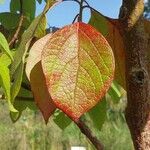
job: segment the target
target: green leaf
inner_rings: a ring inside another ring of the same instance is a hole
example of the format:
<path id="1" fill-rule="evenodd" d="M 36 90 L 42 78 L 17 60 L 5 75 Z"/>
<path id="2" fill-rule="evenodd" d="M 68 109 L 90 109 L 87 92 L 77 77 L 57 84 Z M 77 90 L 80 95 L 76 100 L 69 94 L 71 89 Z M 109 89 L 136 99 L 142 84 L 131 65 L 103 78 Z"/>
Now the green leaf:
<path id="1" fill-rule="evenodd" d="M 17 112 L 17 110 L 15 109 L 11 100 L 10 91 L 10 83 L 11 85 L 10 79 L 9 70 L 5 64 L 4 62 L 0 61 L 0 86 L 2 86 L 5 92 L 5 95 L 8 102 L 9 108 L 9 110 L 13 112 Z"/>
<path id="2" fill-rule="evenodd" d="M 2 54 L 0 57 L 0 62 L 4 62 L 6 67 L 8 67 L 11 63 L 11 61 L 10 56 L 9 58 L 6 54 Z"/>
<path id="3" fill-rule="evenodd" d="M 81 22 L 77 22 L 77 23 L 67 26 L 55 32 L 50 39 L 46 44 L 42 52 L 42 66 L 44 74 L 46 79 L 47 85 L 48 90 L 56 106 L 64 112 L 76 122 L 80 116 L 89 110 L 97 104 L 106 93 L 112 83 L 114 71 L 114 58 L 112 50 L 108 43 L 102 35 L 90 25 Z"/>
<path id="4" fill-rule="evenodd" d="M 20 90 L 22 79 L 23 72 L 24 68 L 24 64 L 22 63 L 21 63 L 16 71 L 15 75 L 14 76 L 14 81 L 11 88 L 11 97 L 13 103 L 14 101 L 14 100 L 18 94 Z"/>
<path id="5" fill-rule="evenodd" d="M 4 53 L 2 53 L 0 57 L 0 62 L 4 62 L 2 63 L 6 64 L 4 65 L 8 67 L 8 65 L 9 67 L 12 62 L 9 56 Z M 13 50 L 11 50 L 11 55 L 14 56 L 15 55 L 15 51 Z"/>
<path id="6" fill-rule="evenodd" d="M 14 75 L 16 76 L 14 78 L 16 79 L 13 84 L 11 91 L 12 95 L 12 100 L 13 102 L 18 93 L 19 92 L 22 80 L 23 70 L 24 69 L 25 57 L 29 47 L 30 43 L 31 40 L 33 36 L 39 22 L 41 17 L 41 15 L 37 17 L 32 23 L 27 30 L 22 36 L 22 40 L 16 52 L 16 54 L 14 58 L 15 61 L 12 63 L 11 72 L 11 76 Z M 16 73 L 16 74 L 13 73 L 17 72 Z"/>
<path id="7" fill-rule="evenodd" d="M 25 110 L 27 108 L 31 109 L 32 110 L 37 110 L 37 107 L 33 98 L 28 97 L 24 98 L 20 97 L 21 99 L 18 98 L 16 99 L 14 104 L 15 108 L 21 112 Z"/>
<path id="8" fill-rule="evenodd" d="M 17 110 L 21 112 L 25 110 L 27 108 L 28 108 L 32 110 L 37 110 L 37 107 L 33 98 L 34 97 L 30 98 L 32 97 L 24 97 L 26 98 L 20 97 L 20 99 L 18 98 L 16 99 L 14 105 Z"/>
<path id="9" fill-rule="evenodd" d="M 122 96 L 121 89 L 121 87 L 115 82 L 113 82 L 109 90 L 108 89 L 108 93 L 112 100 L 116 103 L 118 103 L 120 100 Z"/>
<path id="10" fill-rule="evenodd" d="M 16 14 L 8 12 L 3 12 L 5 13 L 0 13 L 0 23 L 8 30 L 16 28 L 18 26 L 19 18 L 20 18 L 19 14 Z"/>
<path id="11" fill-rule="evenodd" d="M 22 39 L 17 50 L 15 54 L 14 60 L 16 60 L 12 63 L 11 70 L 11 78 L 14 79 L 14 80 L 13 84 L 11 88 L 11 92 L 12 98 L 11 96 L 11 100 L 13 103 L 17 95 L 20 90 L 22 79 L 24 67 L 25 62 L 25 58 L 30 45 L 30 43 L 34 35 L 39 23 L 41 20 L 43 16 L 49 9 L 49 8 L 55 4 L 55 1 L 54 1 L 49 3 L 47 3 L 43 11 L 39 16 L 35 18 L 29 27 L 24 33 L 22 36 Z"/>
<path id="12" fill-rule="evenodd" d="M 6 54 L 2 54 L 4 55 L 1 55 L 0 60 L 0 86 L 2 86 L 5 92 L 6 99 L 7 99 L 10 112 L 17 114 L 18 114 L 18 110 L 13 106 L 13 102 L 12 102 L 10 93 L 11 85 L 9 71 L 8 67 L 11 63 L 11 61 L 10 56 L 9 58 Z"/>
<path id="13" fill-rule="evenodd" d="M 14 81 L 11 87 L 11 101 L 13 104 L 14 106 L 15 99 L 18 94 L 20 90 L 22 79 L 23 72 L 24 66 L 24 65 L 25 64 L 21 63 L 16 71 L 15 75 L 14 76 Z M 10 114 L 12 121 L 15 122 L 15 120 L 18 120 L 20 116 L 21 113 L 19 111 L 15 112 L 12 112 L 11 110 Z"/>
<path id="14" fill-rule="evenodd" d="M 53 121 L 57 124 L 59 128 L 63 130 L 68 126 L 70 125 L 72 121 L 71 120 L 71 119 L 64 114 L 64 113 L 59 110 L 56 110 L 54 114 L 54 116 Z"/>
<path id="15" fill-rule="evenodd" d="M 22 61 L 22 57 L 26 55 L 25 50 L 26 52 L 26 48 L 27 50 L 29 46 L 28 47 L 26 46 L 29 41 L 31 41 L 31 40 L 34 36 L 36 30 L 38 26 L 38 25 L 45 14 L 49 9 L 51 7 L 57 2 L 54 1 L 50 3 L 48 2 L 45 7 L 45 8 L 41 14 L 35 18 L 27 30 L 23 33 L 21 42 L 20 43 L 15 56 L 14 59 L 15 60 L 12 65 L 11 70 L 11 74 L 12 76 L 21 62 Z"/>
<path id="16" fill-rule="evenodd" d="M 89 21 L 90 26 L 91 25 L 105 36 L 108 34 L 107 20 L 106 20 L 104 16 L 100 15 L 99 13 L 95 11 L 91 11 L 91 17 Z"/>
<path id="17" fill-rule="evenodd" d="M 100 102 L 93 108 L 88 112 L 91 119 L 95 127 L 99 130 L 101 130 L 103 124 L 104 124 L 107 114 L 107 107 L 106 98 L 102 98 L 104 99 L 100 101 L 102 102 Z"/>
<path id="18" fill-rule="evenodd" d="M 20 12 L 20 1 L 18 0 L 11 0 L 10 5 L 10 12 L 17 13 L 18 13 L 19 10 Z"/>
<path id="19" fill-rule="evenodd" d="M 37 27 L 36 31 L 35 32 L 34 36 L 38 38 L 43 38 L 41 37 L 45 36 L 46 32 L 46 26 L 47 24 L 46 15 L 44 15 L 41 20 Z"/>
<path id="20" fill-rule="evenodd" d="M 22 60 L 17 69 L 13 77 L 14 82 L 13 83 L 11 87 L 11 100 L 14 104 L 14 101 L 20 90 L 23 77 L 24 66 L 25 60 L 25 55 L 23 55 Z M 26 45 L 25 49 L 25 53 L 26 53 L 30 43 L 30 40 Z"/>
<path id="21" fill-rule="evenodd" d="M 13 104 L 15 103 L 15 99 L 19 92 L 21 88 L 22 78 L 23 78 L 24 64 L 24 58 L 18 67 L 13 77 L 14 81 L 11 87 L 11 100 Z M 22 112 L 18 111 L 19 112 L 10 112 L 10 116 L 13 122 L 17 121 L 20 117 Z"/>
<path id="22" fill-rule="evenodd" d="M 17 95 L 17 96 L 13 102 L 14 107 L 19 111 L 17 113 L 11 112 L 10 111 L 10 116 L 12 121 L 15 122 L 21 117 L 22 111 L 26 109 L 28 107 L 30 109 L 35 110 L 36 107 L 35 104 L 32 93 L 31 91 L 26 89 L 22 87 L 21 87 L 18 94 Z M 29 84 L 25 75 L 24 73 L 22 78 L 23 82 L 23 85 L 27 85 L 24 87 L 28 87 L 30 90 Z"/>
<path id="23" fill-rule="evenodd" d="M 28 17 L 28 19 L 29 17 L 31 22 L 34 18 L 35 16 L 35 7 L 36 5 L 35 0 L 24 0 L 26 1 L 22 1 L 22 9 L 23 15 Z M 17 13 L 19 11 L 20 13 L 20 0 L 11 0 L 10 7 L 10 11 L 14 13 Z"/>
<path id="24" fill-rule="evenodd" d="M 37 108 L 34 101 L 33 96 L 31 92 L 32 91 L 29 91 L 23 88 L 21 88 L 18 95 L 17 96 L 17 97 L 14 102 L 14 106 L 18 111 L 18 113 L 10 112 L 10 116 L 12 121 L 15 122 L 20 118 L 23 111 L 27 108 L 31 109 L 32 110 L 37 110 Z"/>
<path id="25" fill-rule="evenodd" d="M 14 58 L 15 61 L 13 63 L 11 69 L 11 74 L 13 75 L 17 68 L 20 63 L 21 63 L 23 55 L 25 57 L 27 51 L 29 47 L 31 39 L 33 38 L 35 31 L 41 18 L 41 15 L 36 18 L 34 20 L 26 31 L 23 33 L 21 43 L 20 41 L 19 47 L 18 47 L 15 55 Z M 28 47 L 27 45 L 28 42 Z"/>
<path id="26" fill-rule="evenodd" d="M 12 61 L 13 59 L 10 49 L 9 48 L 9 47 L 8 43 L 4 35 L 0 32 L 0 50 L 1 50 L 9 56 Z"/>
<path id="27" fill-rule="evenodd" d="M 15 13 L 7 12 L 3 12 L 5 13 L 0 13 L 0 22 L 4 27 L 6 29 L 12 32 L 13 31 L 15 30 L 16 32 L 16 29 L 18 26 L 20 19 L 20 15 Z M 27 28 L 30 24 L 31 23 L 30 18 L 26 17 L 25 16 L 23 22 L 22 27 Z"/>

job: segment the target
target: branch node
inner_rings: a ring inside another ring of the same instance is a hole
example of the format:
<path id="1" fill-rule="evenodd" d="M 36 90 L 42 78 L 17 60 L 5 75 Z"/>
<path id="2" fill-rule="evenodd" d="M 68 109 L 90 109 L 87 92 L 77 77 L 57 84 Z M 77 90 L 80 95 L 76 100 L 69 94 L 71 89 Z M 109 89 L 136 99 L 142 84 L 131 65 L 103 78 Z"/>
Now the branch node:
<path id="1" fill-rule="evenodd" d="M 126 8 L 123 4 L 120 8 L 119 19 L 121 20 L 125 20 L 126 16 L 127 18 L 127 13 L 128 11 L 127 6 Z"/>
<path id="2" fill-rule="evenodd" d="M 145 73 L 144 69 L 135 69 L 137 70 L 133 70 L 131 74 L 132 77 L 134 82 L 138 84 L 143 85 L 145 83 L 146 71 Z"/>

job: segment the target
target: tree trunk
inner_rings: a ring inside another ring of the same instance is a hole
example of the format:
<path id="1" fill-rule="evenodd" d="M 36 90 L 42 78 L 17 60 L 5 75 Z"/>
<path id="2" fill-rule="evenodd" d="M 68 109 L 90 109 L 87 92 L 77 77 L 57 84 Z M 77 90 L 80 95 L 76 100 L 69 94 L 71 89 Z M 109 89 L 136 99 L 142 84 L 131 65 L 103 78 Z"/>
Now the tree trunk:
<path id="1" fill-rule="evenodd" d="M 123 4 L 120 11 L 120 20 L 122 24 L 124 31 L 124 40 L 126 48 L 126 76 L 127 90 L 127 94 L 128 102 L 126 110 L 126 117 L 127 123 L 129 127 L 133 141 L 135 149 L 136 150 L 150 150 L 150 86 L 149 82 L 148 65 L 148 39 L 145 33 L 142 14 L 143 15 L 144 4 L 144 0 L 123 0 Z"/>

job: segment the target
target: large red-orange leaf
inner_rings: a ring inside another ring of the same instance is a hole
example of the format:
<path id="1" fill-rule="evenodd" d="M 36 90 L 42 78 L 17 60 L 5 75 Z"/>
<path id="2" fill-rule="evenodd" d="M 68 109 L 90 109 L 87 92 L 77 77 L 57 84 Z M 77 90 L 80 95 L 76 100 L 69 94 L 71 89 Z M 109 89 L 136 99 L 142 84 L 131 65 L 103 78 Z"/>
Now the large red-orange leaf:
<path id="1" fill-rule="evenodd" d="M 89 24 L 96 28 L 98 31 L 102 33 L 105 38 L 106 38 L 112 49 L 114 54 L 115 60 L 115 79 L 122 87 L 126 88 L 125 77 L 125 47 L 123 41 L 123 36 L 121 34 L 121 26 L 118 20 L 116 19 L 114 19 L 108 18 L 104 16 L 99 13 L 92 10 L 91 13 L 91 18 L 89 22 Z"/>
<path id="2" fill-rule="evenodd" d="M 48 34 L 36 42 L 35 42 L 30 51 L 29 56 L 27 62 L 26 68 L 26 72 L 27 76 L 30 81 L 31 85 L 31 87 L 34 97 L 35 100 L 37 105 L 41 111 L 46 122 L 47 122 L 49 118 L 56 108 L 51 98 L 47 89 L 45 77 L 44 78 L 43 71 L 41 65 L 41 53 L 43 48 L 47 41 L 51 38 L 51 34 Z"/>
<path id="3" fill-rule="evenodd" d="M 84 113 L 96 105 L 99 100 L 104 96 L 111 84 L 113 79 L 114 67 L 114 59 L 113 55 L 112 50 L 108 43 L 102 35 L 91 26 L 84 23 L 79 22 L 72 25 L 67 26 L 59 30 L 53 34 L 51 39 L 47 42 L 42 52 L 42 66 L 44 74 L 46 78 L 47 87 L 50 94 L 56 106 L 63 111 L 75 121 Z"/>

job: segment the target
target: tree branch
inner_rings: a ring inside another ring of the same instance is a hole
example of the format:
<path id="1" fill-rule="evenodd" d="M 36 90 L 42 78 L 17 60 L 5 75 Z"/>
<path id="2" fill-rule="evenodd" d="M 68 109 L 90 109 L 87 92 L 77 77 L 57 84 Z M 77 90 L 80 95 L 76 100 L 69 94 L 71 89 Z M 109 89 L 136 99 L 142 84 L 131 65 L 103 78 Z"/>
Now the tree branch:
<path id="1" fill-rule="evenodd" d="M 123 4 L 122 6 L 120 18 L 120 22 L 122 26 L 124 38 L 125 47 L 126 49 L 125 53 L 126 59 L 125 64 L 126 62 L 126 75 L 127 95 L 127 99 L 128 101 L 126 111 L 126 117 L 127 123 L 129 127 L 133 141 L 135 149 L 136 150 L 146 150 L 150 149 L 150 91 L 150 85 L 149 83 L 150 79 L 148 71 L 148 39 L 145 33 L 144 25 L 143 23 L 143 19 L 144 1 L 142 0 L 123 0 Z"/>
<path id="2" fill-rule="evenodd" d="M 12 44 L 13 45 L 18 38 L 20 31 L 24 20 L 23 11 L 22 13 L 22 8 L 23 4 L 22 6 L 22 0 L 20 0 L 20 20 L 17 28 L 15 33 L 12 38 L 10 42 L 9 43 L 10 48 Z"/>
<path id="3" fill-rule="evenodd" d="M 142 14 L 143 16 L 144 6 L 144 0 L 123 0 L 123 3 L 122 8 L 120 13 L 124 14 L 123 16 L 124 22 L 126 19 L 126 29 L 130 30 L 139 20 L 141 17 Z M 121 17 L 120 15 L 120 19 L 122 19 Z"/>
<path id="4" fill-rule="evenodd" d="M 79 127 L 79 128 L 81 132 L 85 135 L 86 135 L 86 136 L 91 142 L 95 147 L 97 150 L 103 150 L 104 148 L 100 141 L 99 142 L 98 138 L 93 135 L 92 132 L 87 126 L 80 118 L 79 120 L 74 123 Z"/>

